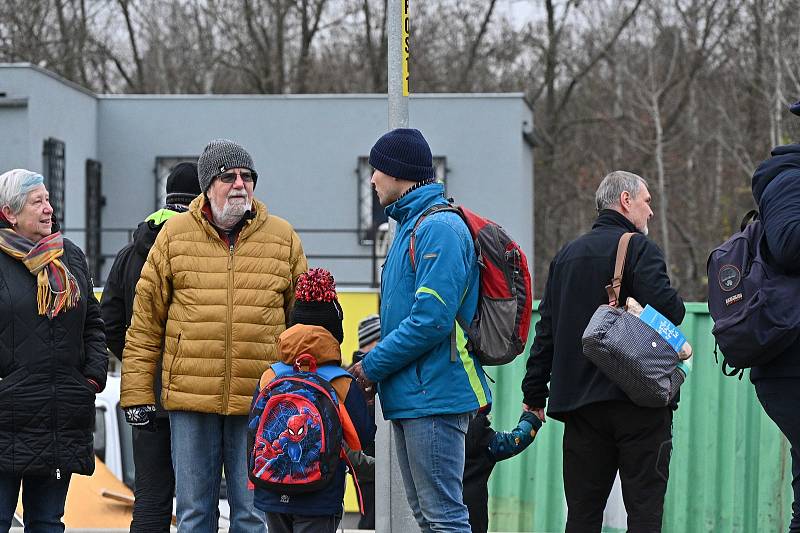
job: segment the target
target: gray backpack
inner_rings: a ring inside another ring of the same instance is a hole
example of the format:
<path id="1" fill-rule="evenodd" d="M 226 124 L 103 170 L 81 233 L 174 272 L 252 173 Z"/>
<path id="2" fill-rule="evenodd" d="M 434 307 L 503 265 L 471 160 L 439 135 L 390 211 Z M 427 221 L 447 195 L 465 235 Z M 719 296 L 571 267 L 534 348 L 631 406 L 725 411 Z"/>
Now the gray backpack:
<path id="1" fill-rule="evenodd" d="M 668 405 L 678 392 L 685 378 L 684 371 L 679 368 L 680 358 L 674 348 L 652 327 L 633 314 L 618 306 L 619 296 L 628 244 L 634 233 L 625 233 L 619 240 L 614 275 L 610 284 L 606 286 L 610 303 L 601 305 L 595 312 L 584 332 L 582 342 L 584 355 L 594 364 L 629 397 L 632 402 L 642 407 L 663 407 Z"/>

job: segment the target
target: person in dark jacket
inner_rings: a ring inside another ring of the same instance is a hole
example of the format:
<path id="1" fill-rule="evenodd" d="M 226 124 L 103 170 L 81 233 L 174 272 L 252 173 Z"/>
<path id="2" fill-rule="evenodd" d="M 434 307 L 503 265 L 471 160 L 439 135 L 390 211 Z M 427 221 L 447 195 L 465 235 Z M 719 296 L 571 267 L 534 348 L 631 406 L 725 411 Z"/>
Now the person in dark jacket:
<path id="1" fill-rule="evenodd" d="M 186 211 L 192 200 L 201 193 L 196 163 L 182 162 L 173 168 L 166 180 L 166 205 L 146 218 L 134 232 L 133 241 L 122 248 L 112 264 L 103 294 L 101 305 L 102 315 L 105 322 L 107 345 L 112 354 L 121 360 L 125 342 L 125 335 L 131 321 L 136 286 L 149 251 L 165 222 L 175 214 Z M 160 403 L 161 375 L 160 367 L 155 374 L 156 416 L 142 426 L 134 426 L 132 431 L 135 472 L 135 500 L 130 531 L 146 533 L 167 532 L 170 526 L 175 483 L 170 448 L 170 427 L 168 414 Z"/>
<path id="2" fill-rule="evenodd" d="M 358 529 L 375 529 L 375 488 L 374 465 L 375 449 L 374 441 L 363 445 L 363 451 L 357 452 L 348 451 L 348 455 L 355 470 L 361 491 L 363 503 L 363 512 L 359 520 Z M 376 314 L 372 314 L 363 318 L 358 325 L 358 350 L 354 352 L 352 359 L 352 365 L 357 364 L 380 341 L 380 317 Z M 375 415 L 374 398 L 370 398 L 368 402 L 369 418 L 374 421 Z"/>
<path id="3" fill-rule="evenodd" d="M 463 500 L 469 511 L 469 522 L 473 533 L 488 533 L 488 481 L 497 462 L 516 456 L 527 448 L 533 441 L 537 432 L 543 423 L 533 412 L 523 411 L 517 426 L 509 432 L 497 432 L 491 427 L 488 413 L 479 412 L 471 422 L 466 436 L 465 463 L 463 485 Z"/>
<path id="4" fill-rule="evenodd" d="M 626 232 L 637 233 L 629 242 L 620 294 L 623 303 L 630 295 L 643 305 L 649 304 L 675 324 L 680 324 L 686 314 L 683 301 L 671 286 L 662 252 L 646 235 L 652 213 L 647 185 L 643 178 L 628 172 L 614 171 L 603 179 L 596 193 L 598 216 L 590 232 L 565 245 L 552 260 L 540 309 L 540 316 L 522 384 L 524 409 L 531 410 L 544 421 L 546 404 L 548 415 L 564 423 L 563 452 L 563 473 L 568 512 L 566 532 L 600 532 L 604 507 L 619 469 L 630 531 L 660 531 L 672 443 L 671 430 L 673 407 L 645 408 L 633 404 L 625 393 L 583 356 L 581 336 L 597 306 L 609 303 L 605 287 L 612 279 L 619 238 Z"/>
<path id="5" fill-rule="evenodd" d="M 94 471 L 93 433 L 95 416 L 95 395 L 105 387 L 107 368 L 104 329 L 84 254 L 76 245 L 63 237 L 53 221 L 53 212 L 42 174 L 22 169 L 15 169 L 0 175 L 0 344 L 0 531 L 9 531 L 21 486 L 25 531 L 64 531 L 62 520 L 68 488 L 72 474 L 91 475 Z"/>
<path id="6" fill-rule="evenodd" d="M 772 265 L 788 273 L 800 275 L 800 143 L 776 147 L 771 153 L 772 157 L 759 165 L 752 178 L 752 191 L 760 213 L 767 245 L 768 259 Z M 789 532 L 800 532 L 800 410 L 800 341 L 767 363 L 750 369 L 750 378 L 755 388 L 757 396 L 768 416 L 774 421 L 791 445 L 793 504 Z M 792 112 L 800 116 L 800 101 L 789 108 Z"/>
<path id="7" fill-rule="evenodd" d="M 343 339 L 342 319 L 343 313 L 337 297 L 333 277 L 327 270 L 318 268 L 301 275 L 297 283 L 295 303 L 291 313 L 291 327 L 280 335 L 278 343 L 279 356 L 285 365 L 293 365 L 297 357 L 308 353 L 314 357 L 319 368 L 325 365 L 341 365 L 341 343 Z M 345 487 L 345 462 L 339 460 L 334 477 L 327 485 L 317 491 L 294 494 L 286 494 L 257 487 L 254 494 L 255 508 L 265 511 L 269 533 L 334 533 L 342 516 Z M 330 381 L 350 419 L 362 446 L 373 442 L 376 429 L 374 421 L 370 416 L 363 393 L 352 377 L 346 374 Z M 295 434 L 309 440 L 313 434 L 310 429 L 304 433 L 290 433 L 285 440 L 275 441 L 280 455 L 284 453 L 283 449 Z M 275 367 L 270 367 L 262 377 L 261 382 L 264 386 L 276 377 Z M 254 393 L 257 397 L 262 386 Z"/>

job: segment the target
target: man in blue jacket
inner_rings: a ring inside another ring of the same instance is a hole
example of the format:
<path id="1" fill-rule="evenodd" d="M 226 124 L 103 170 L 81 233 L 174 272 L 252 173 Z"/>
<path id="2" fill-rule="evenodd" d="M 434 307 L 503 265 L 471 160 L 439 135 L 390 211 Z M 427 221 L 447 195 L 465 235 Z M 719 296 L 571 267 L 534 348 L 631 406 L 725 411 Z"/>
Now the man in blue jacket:
<path id="1" fill-rule="evenodd" d="M 777 147 L 771 153 L 772 157 L 761 163 L 752 177 L 752 192 L 759 209 L 764 231 L 769 261 L 771 265 L 790 274 L 800 275 L 800 144 L 796 143 Z M 750 378 L 755 387 L 756 393 L 767 415 L 774 421 L 791 445 L 793 502 L 789 532 L 800 532 L 800 410 L 800 339 L 794 344 L 765 364 L 751 368 Z M 800 116 L 800 101 L 790 107 L 791 112 Z"/>
<path id="2" fill-rule="evenodd" d="M 472 415 L 492 401 L 480 362 L 467 349 L 467 337 L 456 323 L 457 315 L 469 324 L 476 313 L 479 291 L 479 271 L 473 241 L 467 226 L 456 213 L 442 212 L 427 216 L 415 230 L 415 269 L 411 263 L 409 251 L 411 234 L 420 216 L 433 205 L 446 203 L 443 185 L 436 182 L 430 149 L 423 135 L 416 129 L 396 129 L 382 136 L 371 149 L 369 161 L 374 170 L 371 181 L 388 216 L 397 221 L 397 232 L 385 262 L 381 284 L 381 341 L 352 370 L 362 383 L 377 382 L 384 418 L 392 421 L 394 440 L 408 500 L 415 517 L 423 531 L 470 532 L 468 512 L 461 495 L 465 456 L 465 437 Z"/>

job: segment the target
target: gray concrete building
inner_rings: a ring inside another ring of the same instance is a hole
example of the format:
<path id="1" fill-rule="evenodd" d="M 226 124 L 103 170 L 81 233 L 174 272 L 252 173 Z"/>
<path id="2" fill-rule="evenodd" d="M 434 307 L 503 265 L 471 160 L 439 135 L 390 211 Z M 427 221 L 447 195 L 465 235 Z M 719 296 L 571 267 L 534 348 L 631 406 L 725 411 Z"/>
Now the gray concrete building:
<path id="1" fill-rule="evenodd" d="M 289 220 L 299 232 L 311 265 L 330 267 L 340 285 L 371 285 L 374 281 L 373 247 L 375 228 L 385 216 L 373 200 L 366 157 L 374 140 L 387 130 L 387 99 L 385 95 L 97 95 L 48 71 L 29 64 L 0 64 L 0 172 L 21 166 L 44 174 L 65 234 L 86 250 L 99 285 L 104 280 L 113 257 L 140 221 L 163 203 L 164 177 L 178 161 L 196 159 L 209 139 L 226 137 L 241 143 L 252 155 L 260 177 L 255 195 L 266 203 L 271 212 Z M 502 224 L 520 242 L 532 265 L 533 243 L 533 112 L 521 94 L 419 94 L 409 98 L 410 125 L 423 131 L 432 148 L 439 177 L 445 181 L 449 197 Z"/>

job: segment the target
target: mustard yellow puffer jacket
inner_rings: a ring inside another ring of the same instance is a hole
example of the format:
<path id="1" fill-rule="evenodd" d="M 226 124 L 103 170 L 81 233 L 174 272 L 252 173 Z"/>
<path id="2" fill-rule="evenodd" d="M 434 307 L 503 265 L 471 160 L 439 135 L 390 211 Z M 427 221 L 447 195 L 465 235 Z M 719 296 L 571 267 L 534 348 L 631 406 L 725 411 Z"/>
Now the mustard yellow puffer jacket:
<path id="1" fill-rule="evenodd" d="M 257 200 L 252 201 L 255 217 L 245 223 L 234 246 L 229 248 L 203 214 L 205 198 L 202 194 L 190 204 L 189 211 L 174 216 L 165 223 L 150 252 L 136 288 L 132 321 L 127 333 L 123 358 L 121 407 L 154 404 L 153 382 L 157 362 L 163 355 L 161 399 L 165 409 L 241 416 L 248 412 L 254 390 L 263 371 L 278 358 L 276 347 L 278 337 L 285 329 L 297 277 L 307 270 L 307 262 L 298 236 L 285 220 L 269 214 L 265 205 Z"/>

